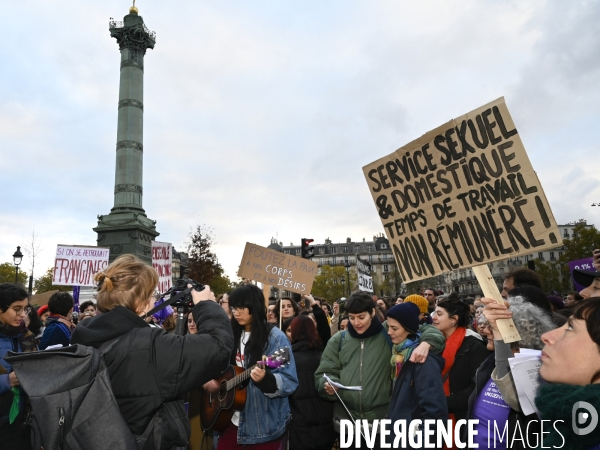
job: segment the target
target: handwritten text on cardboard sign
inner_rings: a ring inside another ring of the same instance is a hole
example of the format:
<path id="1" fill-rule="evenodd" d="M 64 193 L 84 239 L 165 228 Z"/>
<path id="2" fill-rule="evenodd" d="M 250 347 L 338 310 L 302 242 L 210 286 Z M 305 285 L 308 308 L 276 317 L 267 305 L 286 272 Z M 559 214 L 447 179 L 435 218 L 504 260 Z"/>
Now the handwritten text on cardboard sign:
<path id="1" fill-rule="evenodd" d="M 539 180 L 532 167 L 513 121 L 503 99 L 501 98 L 447 123 L 385 157 L 365 166 L 363 170 L 379 215 L 393 250 L 403 281 L 415 281 L 454 269 L 482 264 L 559 246 L 561 241 L 557 226 Z"/>

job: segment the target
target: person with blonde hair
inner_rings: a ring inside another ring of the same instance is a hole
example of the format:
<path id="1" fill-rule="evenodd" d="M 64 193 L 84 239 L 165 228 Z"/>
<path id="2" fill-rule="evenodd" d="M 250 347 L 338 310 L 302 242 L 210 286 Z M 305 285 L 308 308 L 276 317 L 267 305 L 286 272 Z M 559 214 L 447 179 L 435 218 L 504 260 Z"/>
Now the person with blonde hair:
<path id="1" fill-rule="evenodd" d="M 194 306 L 192 312 L 198 334 L 176 335 L 167 333 L 164 329 L 151 327 L 145 320 L 146 315 L 154 306 L 154 292 L 158 282 L 158 274 L 154 269 L 133 255 L 122 255 L 93 277 L 98 282 L 97 307 L 101 314 L 80 323 L 72 334 L 71 343 L 99 347 L 106 342 L 112 341 L 112 348 L 104 356 L 116 400 L 123 417 L 134 435 L 143 435 L 154 422 L 153 418 L 164 403 L 174 402 L 185 417 L 181 396 L 211 380 L 226 368 L 233 348 L 233 337 L 229 321 L 224 311 L 214 300 L 214 295 L 206 285 L 202 291 L 191 290 Z M 163 423 L 161 427 L 161 448 L 169 448 L 173 445 L 185 446 L 189 437 L 174 431 L 172 424 Z M 144 449 L 154 448 L 154 432 L 150 436 Z"/>

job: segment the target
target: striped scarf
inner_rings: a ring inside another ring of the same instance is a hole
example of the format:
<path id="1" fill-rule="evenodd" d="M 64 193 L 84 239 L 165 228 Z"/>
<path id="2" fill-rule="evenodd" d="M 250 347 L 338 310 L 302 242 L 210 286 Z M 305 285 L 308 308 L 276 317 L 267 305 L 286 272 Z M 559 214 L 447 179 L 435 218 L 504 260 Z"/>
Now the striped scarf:
<path id="1" fill-rule="evenodd" d="M 413 350 L 420 344 L 420 333 L 418 333 L 416 339 L 412 340 L 408 338 L 393 347 L 392 351 L 391 364 L 391 378 L 394 382 L 398 377 L 405 361 L 409 360 Z"/>

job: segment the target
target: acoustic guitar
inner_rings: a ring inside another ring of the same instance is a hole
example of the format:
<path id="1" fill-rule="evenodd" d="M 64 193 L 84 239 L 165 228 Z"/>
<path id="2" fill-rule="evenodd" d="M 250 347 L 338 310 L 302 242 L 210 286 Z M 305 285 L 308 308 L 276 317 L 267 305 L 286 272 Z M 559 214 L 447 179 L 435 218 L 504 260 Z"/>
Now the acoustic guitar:
<path id="1" fill-rule="evenodd" d="M 242 367 L 231 365 L 215 380 L 220 384 L 218 390 L 212 392 L 201 389 L 200 410 L 200 418 L 203 431 L 213 430 L 224 431 L 228 426 L 235 411 L 240 411 L 244 408 L 247 390 L 245 384 L 243 388 L 240 388 L 240 384 L 249 379 L 251 371 L 256 367 L 262 367 L 277 368 L 289 361 L 291 351 L 287 348 L 281 348 L 269 356 L 263 356 L 263 360 L 258 362 L 253 366 L 244 370 Z"/>

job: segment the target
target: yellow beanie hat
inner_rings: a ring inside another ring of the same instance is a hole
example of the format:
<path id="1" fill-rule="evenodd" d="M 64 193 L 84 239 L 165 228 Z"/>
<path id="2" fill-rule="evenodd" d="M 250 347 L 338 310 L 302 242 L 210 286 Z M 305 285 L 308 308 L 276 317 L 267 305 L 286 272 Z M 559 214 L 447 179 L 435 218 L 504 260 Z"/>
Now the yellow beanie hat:
<path id="1" fill-rule="evenodd" d="M 425 314 L 428 313 L 429 304 L 427 300 L 423 296 L 416 294 L 415 294 L 407 296 L 404 300 L 404 302 L 408 302 L 416 304 L 419 308 L 420 312 Z"/>

